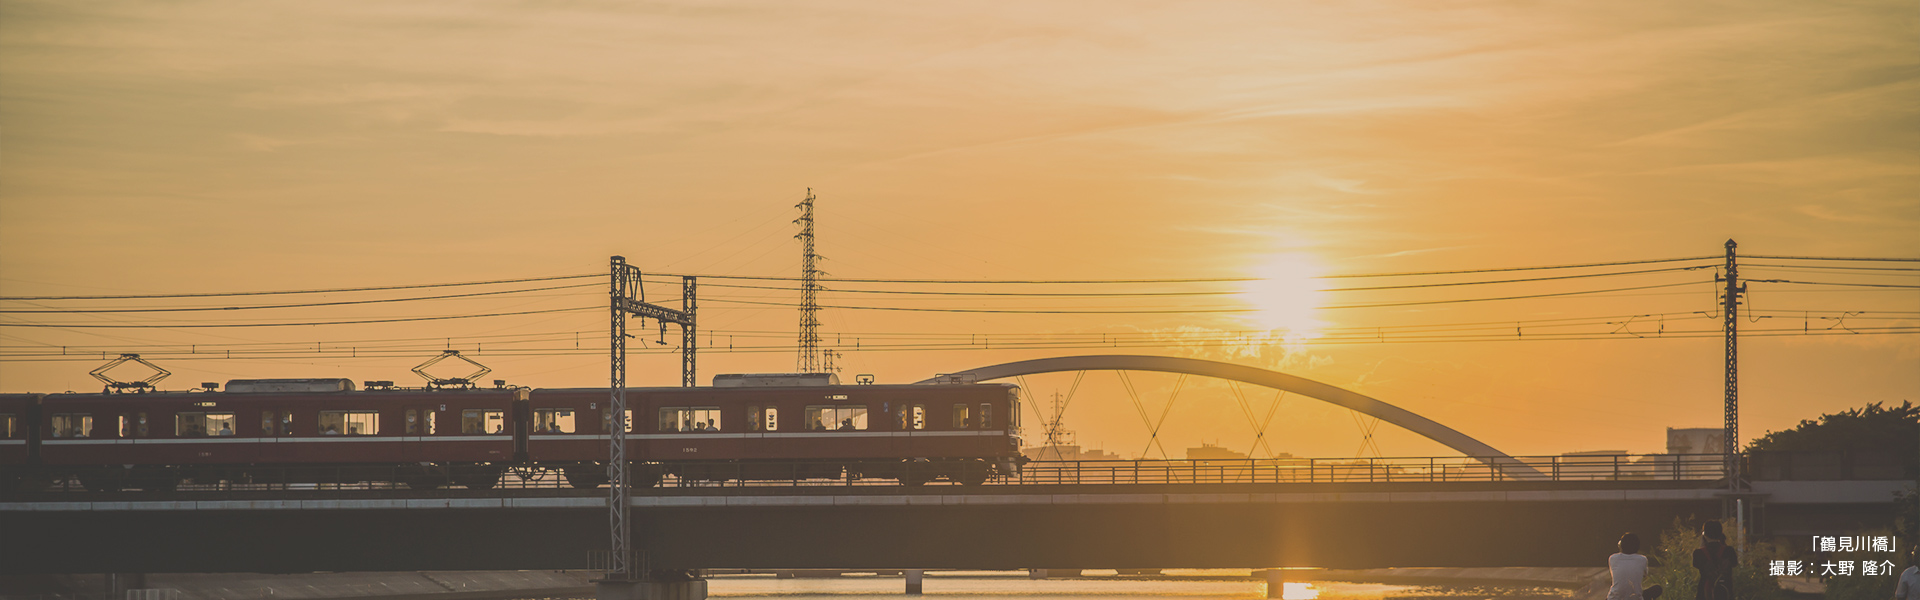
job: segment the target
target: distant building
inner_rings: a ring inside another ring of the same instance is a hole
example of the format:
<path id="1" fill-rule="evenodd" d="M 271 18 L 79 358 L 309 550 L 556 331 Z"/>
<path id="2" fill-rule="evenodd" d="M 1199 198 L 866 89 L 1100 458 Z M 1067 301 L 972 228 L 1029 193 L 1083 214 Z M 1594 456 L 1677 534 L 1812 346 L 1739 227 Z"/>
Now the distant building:
<path id="1" fill-rule="evenodd" d="M 1667 428 L 1667 454 L 1719 454 L 1724 452 L 1724 430 L 1720 428 L 1691 428 L 1683 429 Z"/>
<path id="2" fill-rule="evenodd" d="M 1200 447 L 1186 449 L 1186 460 L 1243 460 L 1249 457 L 1245 454 L 1215 445 L 1203 442 Z"/>
<path id="3" fill-rule="evenodd" d="M 1086 461 L 1121 460 L 1121 457 L 1116 454 L 1099 449 L 1084 449 L 1076 444 L 1059 444 L 1022 448 L 1021 454 L 1030 460 L 1041 461 Z"/>

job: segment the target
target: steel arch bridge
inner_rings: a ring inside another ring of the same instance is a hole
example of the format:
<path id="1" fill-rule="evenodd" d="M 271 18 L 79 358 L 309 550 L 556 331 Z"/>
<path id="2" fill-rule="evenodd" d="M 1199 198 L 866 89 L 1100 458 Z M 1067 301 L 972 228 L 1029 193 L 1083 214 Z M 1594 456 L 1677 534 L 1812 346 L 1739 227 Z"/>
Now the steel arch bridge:
<path id="1" fill-rule="evenodd" d="M 1090 355 L 1047 358 L 1013 362 L 967 370 L 917 382 L 921 384 L 934 384 L 951 381 L 985 381 L 1032 374 L 1102 370 L 1167 372 L 1231 380 L 1289 392 L 1347 408 L 1382 420 L 1440 443 L 1517 478 L 1546 477 L 1537 470 L 1486 444 L 1447 426 L 1369 396 L 1331 385 L 1271 370 L 1217 361 L 1190 358 L 1134 355 Z"/>

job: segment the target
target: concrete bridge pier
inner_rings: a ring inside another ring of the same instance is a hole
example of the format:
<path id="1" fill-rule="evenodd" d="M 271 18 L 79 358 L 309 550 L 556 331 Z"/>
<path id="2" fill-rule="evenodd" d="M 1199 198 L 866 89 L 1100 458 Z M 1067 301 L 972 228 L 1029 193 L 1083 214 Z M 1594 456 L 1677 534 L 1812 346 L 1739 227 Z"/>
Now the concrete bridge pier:
<path id="1" fill-rule="evenodd" d="M 918 569 L 909 569 L 904 572 L 905 580 L 905 594 L 910 595 L 922 595 L 923 591 L 923 582 L 924 570 Z"/>
<path id="2" fill-rule="evenodd" d="M 706 600 L 708 595 L 708 580 L 686 572 L 685 576 L 671 577 L 651 576 L 643 580 L 599 580 L 595 582 L 595 600 Z"/>
<path id="3" fill-rule="evenodd" d="M 1265 578 L 1267 583 L 1266 598 L 1274 600 L 1281 600 L 1284 595 L 1285 571 L 1278 568 L 1272 568 L 1265 571 Z"/>

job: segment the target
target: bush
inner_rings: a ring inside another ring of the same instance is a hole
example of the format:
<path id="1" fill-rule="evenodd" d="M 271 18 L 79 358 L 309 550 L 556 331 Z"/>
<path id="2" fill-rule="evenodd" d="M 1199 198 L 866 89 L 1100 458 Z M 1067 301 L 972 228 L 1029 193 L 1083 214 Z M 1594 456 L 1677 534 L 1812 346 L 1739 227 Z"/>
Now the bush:
<path id="1" fill-rule="evenodd" d="M 1660 534 L 1658 542 L 1648 555 L 1653 564 L 1644 583 L 1661 585 L 1664 589 L 1661 600 L 1696 600 L 1699 573 L 1692 567 L 1692 551 L 1702 546 L 1702 540 L 1698 534 L 1700 521 L 1676 519 L 1672 526 Z M 1740 555 L 1734 571 L 1734 597 L 1739 600 L 1770 600 L 1785 598 L 1776 578 L 1769 574 L 1769 561 L 1785 559 L 1786 552 L 1776 544 L 1750 541 Z M 1721 519 L 1723 530 L 1730 533 L 1736 531 L 1732 519 Z"/>

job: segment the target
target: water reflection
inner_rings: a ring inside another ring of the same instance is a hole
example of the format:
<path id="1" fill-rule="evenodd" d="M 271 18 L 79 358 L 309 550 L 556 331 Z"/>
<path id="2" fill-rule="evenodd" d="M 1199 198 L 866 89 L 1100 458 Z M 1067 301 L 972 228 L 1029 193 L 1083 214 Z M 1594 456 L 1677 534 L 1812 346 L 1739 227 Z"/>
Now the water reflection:
<path id="1" fill-rule="evenodd" d="M 1182 573 L 1178 576 L 1148 577 L 1097 576 L 1033 580 L 1021 573 L 983 572 L 928 572 L 924 582 L 925 596 L 905 596 L 903 580 L 897 576 L 848 575 L 843 577 L 782 579 L 771 576 L 721 576 L 709 580 L 709 596 L 717 598 L 788 597 L 834 598 L 845 597 L 866 600 L 925 600 L 956 596 L 992 597 L 996 600 L 1121 600 L 1197 598 L 1265 599 L 1266 583 L 1243 570 L 1237 573 Z M 1520 585 L 1400 585 L 1369 583 L 1312 581 L 1285 583 L 1284 600 L 1569 600 L 1572 591 L 1558 588 Z"/>

